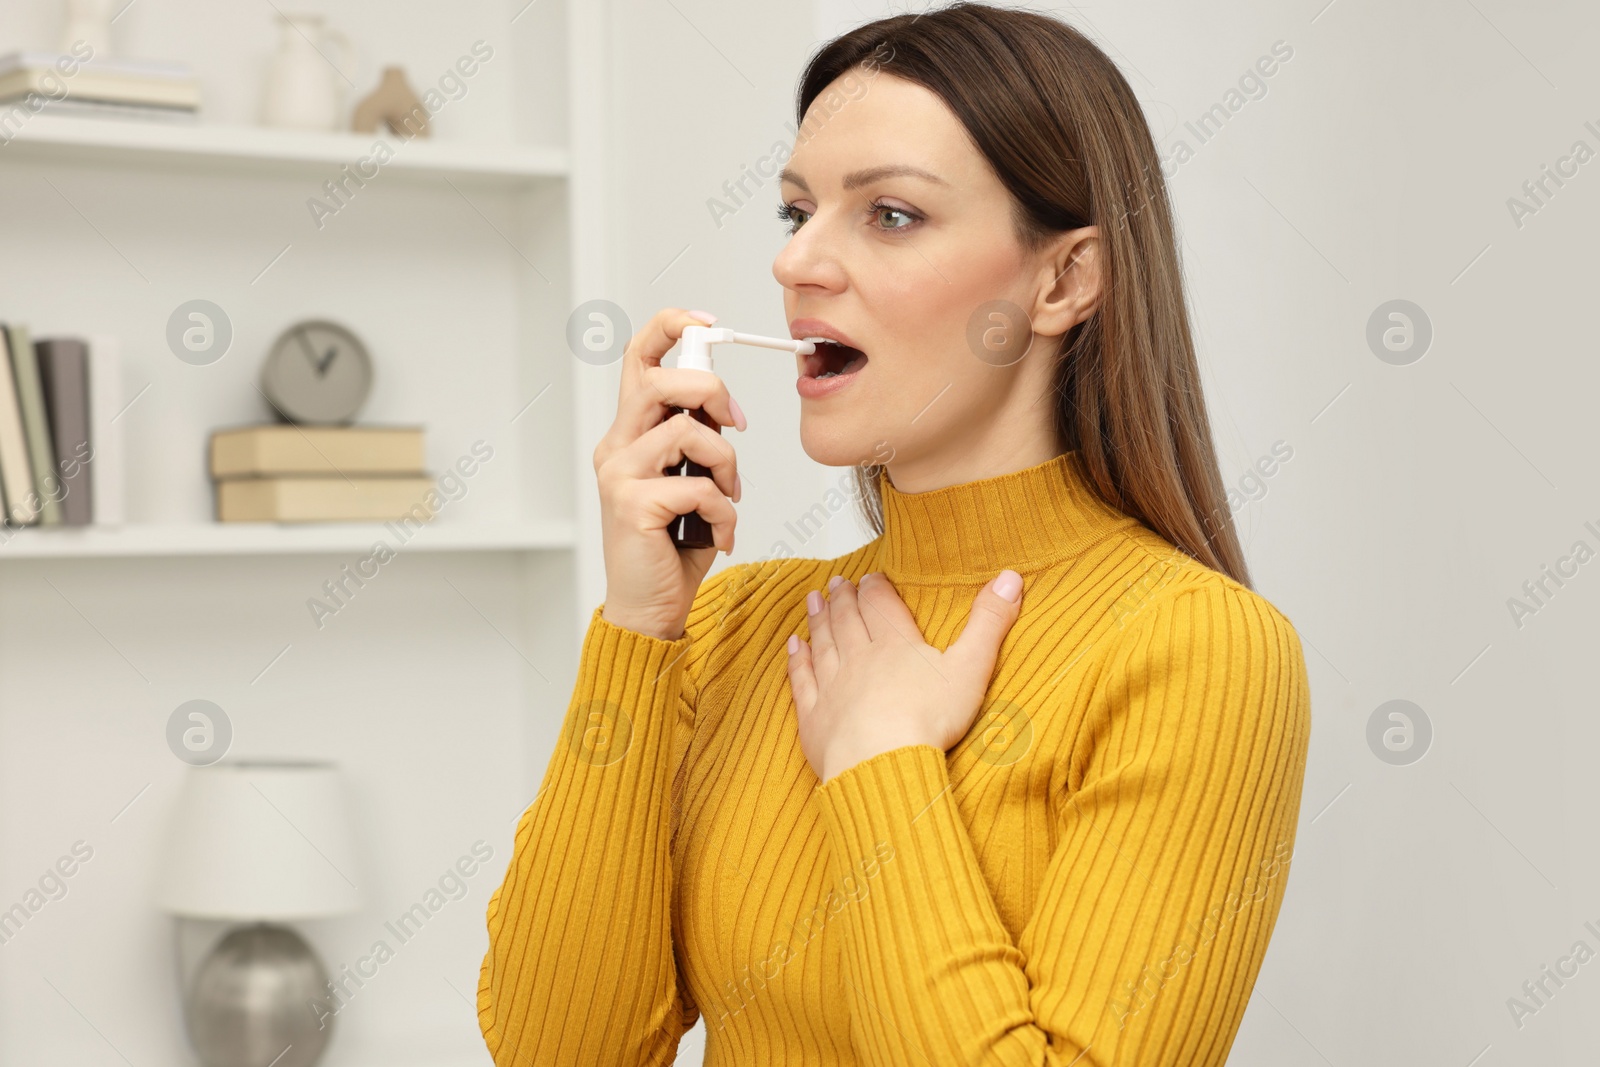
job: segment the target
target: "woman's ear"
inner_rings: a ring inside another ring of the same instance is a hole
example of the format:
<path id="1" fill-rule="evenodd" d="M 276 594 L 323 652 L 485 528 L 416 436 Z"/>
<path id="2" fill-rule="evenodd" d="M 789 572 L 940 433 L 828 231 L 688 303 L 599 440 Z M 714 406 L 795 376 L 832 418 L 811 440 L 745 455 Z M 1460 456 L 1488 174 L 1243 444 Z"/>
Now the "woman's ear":
<path id="1" fill-rule="evenodd" d="M 1098 305 L 1102 290 L 1103 274 L 1099 226 L 1092 225 L 1060 233 L 1041 255 L 1039 293 L 1032 316 L 1032 327 L 1035 334 L 1043 336 L 1060 336 L 1090 316 Z"/>

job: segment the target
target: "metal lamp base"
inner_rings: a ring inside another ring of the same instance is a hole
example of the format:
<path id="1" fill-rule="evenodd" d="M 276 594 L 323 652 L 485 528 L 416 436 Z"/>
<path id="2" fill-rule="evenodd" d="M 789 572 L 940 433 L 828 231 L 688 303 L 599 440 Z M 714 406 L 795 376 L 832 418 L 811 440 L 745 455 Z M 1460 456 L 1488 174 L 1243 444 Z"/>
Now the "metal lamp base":
<path id="1" fill-rule="evenodd" d="M 293 929 L 273 924 L 259 923 L 237 928 L 223 937 L 201 964 L 185 995 L 185 1017 L 189 1039 L 204 1067 L 312 1067 L 320 1060 L 332 1032 L 332 1016 L 319 1014 L 313 1005 L 327 997 L 328 972 L 307 942 Z"/>

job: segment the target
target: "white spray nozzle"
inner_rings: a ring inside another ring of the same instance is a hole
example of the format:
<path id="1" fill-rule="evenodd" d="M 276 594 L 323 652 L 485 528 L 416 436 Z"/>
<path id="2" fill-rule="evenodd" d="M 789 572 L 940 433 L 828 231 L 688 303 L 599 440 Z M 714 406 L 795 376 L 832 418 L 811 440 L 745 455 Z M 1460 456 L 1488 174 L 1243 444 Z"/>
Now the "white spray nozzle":
<path id="1" fill-rule="evenodd" d="M 727 328 L 716 328 L 704 326 L 688 326 L 682 331 L 680 349 L 677 361 L 677 367 L 711 371 L 715 370 L 710 346 L 719 343 L 735 343 L 788 351 L 803 355 L 814 354 L 815 344 L 809 341 L 770 337 L 740 332 Z"/>

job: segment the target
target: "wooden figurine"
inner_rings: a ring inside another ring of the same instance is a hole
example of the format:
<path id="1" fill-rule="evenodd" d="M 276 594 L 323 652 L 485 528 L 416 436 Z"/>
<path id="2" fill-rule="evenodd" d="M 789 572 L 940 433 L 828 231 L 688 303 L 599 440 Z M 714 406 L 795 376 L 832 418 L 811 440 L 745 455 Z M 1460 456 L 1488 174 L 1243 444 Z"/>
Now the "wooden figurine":
<path id="1" fill-rule="evenodd" d="M 353 113 L 352 129 L 357 132 L 374 132 L 381 120 L 393 134 L 407 138 L 430 136 L 429 112 L 406 81 L 403 67 L 387 66 L 378 87 L 358 104 Z"/>

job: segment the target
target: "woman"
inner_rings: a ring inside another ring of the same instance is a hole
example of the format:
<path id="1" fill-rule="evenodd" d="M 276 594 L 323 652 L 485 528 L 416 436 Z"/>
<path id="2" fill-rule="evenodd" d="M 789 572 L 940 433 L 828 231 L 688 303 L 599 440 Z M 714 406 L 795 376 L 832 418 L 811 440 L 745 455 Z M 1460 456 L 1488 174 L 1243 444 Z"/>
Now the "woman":
<path id="1" fill-rule="evenodd" d="M 797 100 L 803 130 L 781 182 L 791 235 L 774 264 L 793 335 L 843 342 L 801 362 L 802 445 L 821 464 L 857 467 L 862 502 L 880 537 L 838 560 L 782 558 L 728 567 L 702 582 L 717 549 L 675 550 L 665 529 L 676 515 L 698 510 L 731 550 L 740 482 L 729 441 L 686 416 L 661 422 L 669 406 L 706 409 L 721 425 L 747 425 L 720 379 L 660 364 L 685 325 L 714 317 L 669 308 L 631 340 L 616 421 L 594 452 L 604 520 L 608 599 L 591 618 L 563 734 L 488 911 L 489 945 L 479 987 L 480 1024 L 497 1065 L 670 1063 L 682 1032 L 705 1017 L 708 1065 L 952 1064 L 1215 1065 L 1225 1062 L 1279 912 L 1294 838 L 1310 727 L 1305 661 L 1292 625 L 1251 587 L 1215 463 L 1184 306 L 1169 205 L 1152 139 L 1134 95 L 1107 57 L 1073 29 L 1040 14 L 963 5 L 870 23 L 826 45 L 808 66 Z M 712 478 L 661 477 L 683 455 L 712 469 Z"/>

